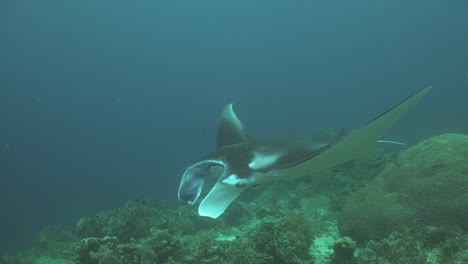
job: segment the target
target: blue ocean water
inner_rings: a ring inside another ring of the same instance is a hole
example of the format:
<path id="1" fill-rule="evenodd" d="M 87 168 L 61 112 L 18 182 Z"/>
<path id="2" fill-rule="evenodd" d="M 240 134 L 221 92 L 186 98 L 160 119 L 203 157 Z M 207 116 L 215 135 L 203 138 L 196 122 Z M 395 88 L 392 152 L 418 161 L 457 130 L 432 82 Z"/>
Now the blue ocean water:
<path id="1" fill-rule="evenodd" d="M 233 100 L 237 111 L 254 135 L 276 137 L 297 131 L 304 133 L 318 129 L 353 129 L 424 86 L 434 82 L 436 88 L 389 133 L 388 139 L 413 143 L 427 137 L 447 132 L 467 132 L 468 88 L 468 3 L 462 0 L 446 1 L 426 0 L 298 1 L 270 0 L 246 1 L 92 0 L 76 1 L 48 0 L 5 0 L 0 3 L 0 207 L 0 250 L 13 250 L 27 246 L 43 226 L 54 224 L 72 226 L 78 218 L 88 213 L 115 207 L 142 194 L 153 200 L 176 201 L 180 177 L 187 164 L 213 148 L 218 115 L 225 104 Z"/>

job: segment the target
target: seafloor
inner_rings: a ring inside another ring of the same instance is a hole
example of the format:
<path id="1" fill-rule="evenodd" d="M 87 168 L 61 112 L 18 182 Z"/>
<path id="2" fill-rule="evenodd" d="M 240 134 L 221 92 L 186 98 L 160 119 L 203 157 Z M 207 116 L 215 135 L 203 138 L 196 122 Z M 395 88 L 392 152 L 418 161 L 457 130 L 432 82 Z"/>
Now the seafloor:
<path id="1" fill-rule="evenodd" d="M 44 229 L 37 238 L 33 248 L 14 256 L 4 256 L 0 258 L 0 263 L 73 263 L 96 264 L 169 263 L 234 263 L 238 264 L 291 263 L 468 263 L 468 136 L 460 134 L 446 134 L 425 140 L 398 153 L 377 152 L 368 159 L 343 166 L 309 179 L 300 179 L 293 182 L 272 184 L 253 188 L 244 194 L 218 219 L 203 218 L 196 214 L 196 207 L 174 207 L 161 203 L 153 203 L 141 197 L 116 209 L 80 219 L 72 231 L 53 226 Z"/>

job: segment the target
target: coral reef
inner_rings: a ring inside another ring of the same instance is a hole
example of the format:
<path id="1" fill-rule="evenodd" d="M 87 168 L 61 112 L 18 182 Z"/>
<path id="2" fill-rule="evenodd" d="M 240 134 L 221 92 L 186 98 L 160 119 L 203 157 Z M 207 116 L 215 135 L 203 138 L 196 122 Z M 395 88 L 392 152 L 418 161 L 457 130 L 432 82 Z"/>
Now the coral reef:
<path id="1" fill-rule="evenodd" d="M 150 231 L 147 227 L 156 224 L 164 224 L 157 221 L 165 221 L 161 215 L 164 208 L 158 206 L 150 205 L 148 201 L 140 197 L 135 200 L 128 203 L 121 208 L 118 208 L 105 213 L 97 214 L 93 216 L 80 219 L 73 231 L 76 236 L 81 238 L 88 237 L 95 237 L 114 236 L 118 237 L 120 241 L 127 242 L 131 239 L 137 239 L 149 236 Z"/>
<path id="2" fill-rule="evenodd" d="M 468 230 L 468 136 L 455 134 L 447 134 L 428 139 L 402 152 L 399 156 L 396 164 L 388 164 L 381 173 L 348 199 L 344 207 L 339 214 L 339 226 L 342 233 L 362 242 L 372 239 L 381 239 L 386 237 L 395 230 L 410 226 L 417 228 L 422 225 L 448 226 L 453 224 Z"/>
<path id="3" fill-rule="evenodd" d="M 92 237 L 84 238 L 79 242 L 77 261 L 81 263 L 97 264 L 102 263 L 189 263 L 197 262 L 208 263 L 252 263 L 253 259 L 257 263 L 303 263 L 303 259 L 311 258 L 307 253 L 312 234 L 306 219 L 302 215 L 293 214 L 277 219 L 268 219 L 245 229 L 250 230 L 242 232 L 226 229 L 225 232 L 239 235 L 222 235 L 220 231 L 213 230 L 201 232 L 196 236 L 185 236 L 166 229 L 160 229 L 154 226 L 150 231 L 150 235 L 139 239 L 132 239 L 126 242 L 121 241 L 116 237 L 106 237 L 100 238 Z"/>
<path id="4" fill-rule="evenodd" d="M 397 155 L 380 153 L 361 161 L 336 168 L 333 172 L 325 172 L 312 178 L 251 188 L 218 219 L 198 217 L 194 207 L 180 207 L 174 208 L 162 203 L 152 203 L 141 197 L 127 203 L 121 207 L 80 219 L 71 231 L 54 226 L 46 228 L 38 235 L 33 248 L 15 255 L 0 256 L 0 264 L 23 264 L 44 263 L 67 264 L 75 263 L 90 264 L 127 264 L 166 263 L 171 264 L 202 263 L 206 264 L 231 263 L 249 264 L 284 263 L 298 264 L 309 263 L 337 264 L 400 263 L 468 263 L 468 195 L 468 136 L 451 134 L 439 136 L 422 142 Z"/>
<path id="5" fill-rule="evenodd" d="M 251 232 L 250 237 L 251 242 L 249 244 L 257 251 L 265 254 L 271 258 L 270 263 L 302 263 L 306 260 L 310 259 L 310 255 L 308 253 L 309 247 L 313 237 L 312 227 L 304 215 L 293 213 L 280 218 L 266 217 L 262 220 L 260 225 Z"/>
<path id="6" fill-rule="evenodd" d="M 386 264 L 395 263 L 433 264 L 444 263 L 467 263 L 461 261 L 468 256 L 463 253 L 468 246 L 468 235 L 459 228 L 453 227 L 440 228 L 433 226 L 425 226 L 418 229 L 406 228 L 400 231 L 396 231 L 392 233 L 386 238 L 379 241 L 370 241 L 357 257 L 357 264 L 380 263 Z"/>
<path id="7" fill-rule="evenodd" d="M 332 263 L 354 263 L 354 253 L 356 249 L 356 242 L 351 239 L 352 238 L 346 237 L 342 237 L 338 239 L 334 242 L 333 249 L 334 254 L 333 255 Z"/>

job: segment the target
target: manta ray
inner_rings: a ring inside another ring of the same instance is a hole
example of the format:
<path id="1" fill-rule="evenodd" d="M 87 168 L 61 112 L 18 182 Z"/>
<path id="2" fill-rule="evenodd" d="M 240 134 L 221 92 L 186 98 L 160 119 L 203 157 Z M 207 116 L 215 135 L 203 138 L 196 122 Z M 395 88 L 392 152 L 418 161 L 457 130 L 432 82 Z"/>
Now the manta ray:
<path id="1" fill-rule="evenodd" d="M 178 191 L 178 198 L 183 204 L 192 205 L 198 200 L 207 177 L 214 176 L 218 178 L 212 188 L 199 205 L 198 210 L 199 215 L 214 218 L 218 218 L 237 197 L 245 190 L 253 186 L 279 180 L 290 180 L 308 176 L 312 176 L 316 173 L 332 168 L 338 165 L 365 157 L 388 129 L 406 112 L 412 107 L 427 93 L 431 90 L 432 84 L 413 94 L 361 127 L 346 135 L 342 133 L 334 140 L 326 144 L 313 144 L 302 141 L 291 141 L 257 140 L 249 136 L 243 124 L 234 111 L 232 103 L 228 104 L 222 112 L 216 138 L 216 149 L 198 161 L 187 167 L 182 176 Z"/>

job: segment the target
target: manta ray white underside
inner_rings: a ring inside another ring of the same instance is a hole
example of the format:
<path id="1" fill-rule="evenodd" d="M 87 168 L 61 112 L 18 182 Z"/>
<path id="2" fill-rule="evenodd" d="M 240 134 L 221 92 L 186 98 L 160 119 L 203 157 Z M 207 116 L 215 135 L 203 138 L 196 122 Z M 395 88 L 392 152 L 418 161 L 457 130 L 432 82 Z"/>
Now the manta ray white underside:
<path id="1" fill-rule="evenodd" d="M 383 134 L 387 130 L 407 111 L 419 101 L 432 87 L 432 85 L 422 89 L 399 103 L 360 128 L 355 130 L 348 135 L 341 135 L 329 144 L 308 144 L 303 141 L 259 141 L 249 137 L 242 123 L 233 110 L 233 104 L 226 105 L 222 113 L 217 134 L 217 149 L 200 160 L 189 166 L 183 174 L 178 191 L 178 199 L 185 204 L 192 205 L 197 201 L 200 195 L 206 178 L 212 175 L 220 176 L 211 190 L 201 202 L 198 209 L 199 215 L 214 218 L 219 217 L 234 200 L 246 189 L 252 186 L 276 180 L 288 180 L 311 175 L 317 172 L 334 167 L 343 163 L 364 157 L 371 149 Z"/>

